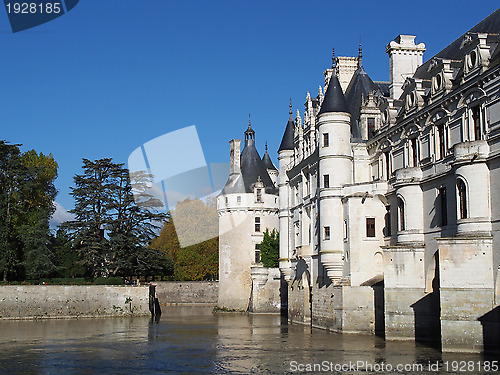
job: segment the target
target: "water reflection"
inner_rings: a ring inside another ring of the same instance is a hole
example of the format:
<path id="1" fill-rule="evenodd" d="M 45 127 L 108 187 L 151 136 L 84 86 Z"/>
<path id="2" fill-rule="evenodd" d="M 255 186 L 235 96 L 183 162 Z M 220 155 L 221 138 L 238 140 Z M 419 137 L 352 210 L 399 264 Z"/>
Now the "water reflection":
<path id="1" fill-rule="evenodd" d="M 260 373 L 298 373 L 299 365 L 328 363 L 334 365 L 344 365 L 360 361 L 372 366 L 379 364 L 422 364 L 424 371 L 402 371 L 398 373 L 447 373 L 441 361 L 480 361 L 496 359 L 468 354 L 442 354 L 432 349 L 409 342 L 386 342 L 375 336 L 351 335 L 339 335 L 298 325 L 287 325 L 280 316 L 224 314 L 212 315 L 210 307 L 195 308 L 184 306 L 165 307 L 159 323 L 147 318 L 122 318 L 28 321 L 0 321 L 0 373 L 11 374 L 137 374 L 170 373 L 194 374 L 203 373 L 232 373 L 237 374 Z M 331 373 L 386 373 L 362 369 L 358 371 L 334 371 Z M 440 362 L 440 371 L 429 370 L 428 365 Z M 487 374 L 492 372 L 472 371 L 467 373 Z"/>

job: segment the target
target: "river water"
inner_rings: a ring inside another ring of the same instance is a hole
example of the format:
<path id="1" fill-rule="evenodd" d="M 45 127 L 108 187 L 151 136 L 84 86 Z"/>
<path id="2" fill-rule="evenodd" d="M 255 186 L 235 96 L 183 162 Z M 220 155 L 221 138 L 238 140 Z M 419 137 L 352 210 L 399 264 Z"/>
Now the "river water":
<path id="1" fill-rule="evenodd" d="M 368 335 L 341 335 L 294 324 L 287 324 L 278 316 L 265 315 L 211 314 L 210 308 L 165 307 L 160 322 L 152 322 L 148 317 L 22 321 L 0 321 L 0 374 L 159 374 L 163 373 L 182 374 L 267 374 L 298 373 L 381 374 L 389 373 L 402 374 L 492 374 L 496 358 L 467 354 L 442 354 L 435 350 L 409 342 L 386 342 L 377 337 Z M 488 372 L 488 364 L 493 366 Z"/>

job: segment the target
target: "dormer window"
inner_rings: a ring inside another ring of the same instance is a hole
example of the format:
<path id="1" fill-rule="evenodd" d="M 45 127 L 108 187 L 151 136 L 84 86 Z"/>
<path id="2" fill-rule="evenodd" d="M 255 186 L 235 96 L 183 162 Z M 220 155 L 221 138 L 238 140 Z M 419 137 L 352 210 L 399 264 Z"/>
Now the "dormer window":
<path id="1" fill-rule="evenodd" d="M 406 108 L 408 109 L 412 109 L 416 104 L 416 96 L 415 92 L 411 92 L 407 95 L 406 100 Z"/>
<path id="2" fill-rule="evenodd" d="M 433 76 L 433 87 L 435 91 L 439 91 L 441 89 L 443 81 L 441 74 L 437 74 L 434 78 Z"/>
<path id="3" fill-rule="evenodd" d="M 260 176 L 259 175 L 257 181 L 255 184 L 254 188 L 255 198 L 255 202 L 260 203 L 264 202 L 263 201 L 264 184 L 263 183 L 261 180 Z"/>
<path id="4" fill-rule="evenodd" d="M 468 72 L 474 70 L 479 64 L 478 65 L 479 60 L 478 58 L 478 54 L 476 50 L 472 50 L 466 57 L 465 59 L 466 71 Z"/>
<path id="5" fill-rule="evenodd" d="M 373 117 L 368 117 L 367 119 L 368 135 L 368 139 L 370 139 L 374 137 L 375 133 L 375 118 Z"/>
<path id="6" fill-rule="evenodd" d="M 389 109 L 386 109 L 383 113 L 383 122 L 384 124 L 388 124 L 390 120 L 390 114 Z"/>
<path id="7" fill-rule="evenodd" d="M 257 190 L 256 188 L 256 202 L 263 202 L 262 197 L 262 189 L 258 188 Z"/>

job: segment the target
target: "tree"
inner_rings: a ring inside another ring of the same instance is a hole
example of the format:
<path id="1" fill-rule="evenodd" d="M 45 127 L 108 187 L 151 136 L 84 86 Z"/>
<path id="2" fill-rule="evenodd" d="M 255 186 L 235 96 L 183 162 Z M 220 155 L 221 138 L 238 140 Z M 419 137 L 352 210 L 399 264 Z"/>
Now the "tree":
<path id="1" fill-rule="evenodd" d="M 259 246 L 260 252 L 260 259 L 262 264 L 266 267 L 278 267 L 279 263 L 279 233 L 274 228 L 271 232 L 266 228 L 263 239 Z"/>
<path id="2" fill-rule="evenodd" d="M 206 240 L 186 247 L 181 247 L 177 234 L 179 229 L 186 234 L 185 240 L 190 244 L 200 238 L 204 238 L 218 232 L 218 221 L 216 216 L 216 202 L 212 199 L 208 199 L 205 203 L 198 199 L 187 199 L 175 207 L 171 215 L 169 215 L 159 235 L 150 245 L 151 248 L 160 250 L 174 261 L 174 280 L 212 280 L 218 278 L 218 250 L 219 242 L 217 237 Z M 196 208 L 190 212 L 189 207 Z M 182 221 L 182 224 L 178 225 L 177 221 Z M 190 231 L 194 232 L 191 236 L 188 232 Z M 207 224 L 207 217 L 210 222 Z"/>
<path id="3" fill-rule="evenodd" d="M 113 163 L 111 159 L 101 159 L 94 161 L 83 159 L 84 174 L 74 177 L 76 187 L 71 190 L 75 200 L 75 208 L 71 211 L 75 216 L 75 220 L 64 224 L 72 235 L 74 248 L 79 252 L 82 260 L 90 270 L 93 278 L 113 275 L 128 276 L 140 274 L 154 274 L 168 269 L 168 262 L 160 252 L 148 249 L 149 244 L 157 234 L 157 223 L 165 219 L 166 215 L 155 211 L 163 203 L 146 192 L 152 176 L 143 171 L 132 174 L 120 163 Z"/>
<path id="4" fill-rule="evenodd" d="M 51 154 L 47 156 L 32 150 L 21 155 L 21 162 L 25 169 L 24 182 L 20 191 L 22 205 L 24 205 L 22 223 L 19 224 L 19 237 L 23 245 L 24 250 L 23 265 L 27 279 L 35 279 L 49 276 L 55 272 L 56 268 L 53 262 L 54 257 L 49 245 L 50 239 L 49 221 L 55 210 L 54 202 L 57 192 L 54 183 L 57 176 L 57 170 L 58 166 Z"/>
<path id="5" fill-rule="evenodd" d="M 153 176 L 143 171 L 131 173 L 121 165 L 116 165 L 113 175 L 114 181 L 111 194 L 110 210 L 112 210 L 110 223 L 108 227 L 109 231 L 111 256 L 110 262 L 111 268 L 109 272 L 113 275 L 129 275 L 137 274 L 146 275 L 162 273 L 164 267 L 158 266 L 165 263 L 161 253 L 148 248 L 149 243 L 157 236 L 158 228 L 157 224 L 166 218 L 166 214 L 155 212 L 155 209 L 163 206 L 162 202 L 147 192 L 147 187 Z"/>
<path id="6" fill-rule="evenodd" d="M 68 229 L 73 236 L 73 246 L 80 253 L 82 260 L 90 269 L 93 277 L 107 276 L 106 259 L 108 247 L 108 240 L 104 237 L 105 227 L 110 222 L 111 182 L 111 178 L 115 165 L 110 158 L 93 161 L 83 158 L 83 164 L 84 174 L 74 176 L 75 187 L 72 190 L 71 194 L 75 200 L 75 208 L 69 211 L 75 215 L 75 220 L 64 223 L 63 227 Z"/>
<path id="7" fill-rule="evenodd" d="M 4 280 L 11 279 L 36 278 L 49 275 L 54 271 L 53 257 L 49 245 L 49 220 L 54 211 L 54 200 L 57 193 L 54 184 L 57 174 L 57 164 L 52 155 L 46 156 L 33 150 L 20 154 L 19 145 L 9 145 L 4 141 L 0 141 L 0 245 L 2 249 L 0 256 L 0 271 Z"/>

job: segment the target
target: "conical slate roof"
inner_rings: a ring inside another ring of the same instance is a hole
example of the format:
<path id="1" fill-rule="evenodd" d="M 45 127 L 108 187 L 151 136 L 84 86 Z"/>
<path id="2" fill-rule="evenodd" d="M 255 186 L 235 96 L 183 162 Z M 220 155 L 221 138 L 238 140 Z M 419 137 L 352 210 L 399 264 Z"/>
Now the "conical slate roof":
<path id="1" fill-rule="evenodd" d="M 319 115 L 324 113 L 335 112 L 341 112 L 350 113 L 339 81 L 334 71 L 333 72 L 320 110 Z"/>
<path id="2" fill-rule="evenodd" d="M 270 157 L 267 150 L 267 143 L 265 153 L 262 159 L 262 161 L 267 169 L 270 170 L 277 170 L 275 166 L 274 166 Z"/>
<path id="3" fill-rule="evenodd" d="M 253 191 L 254 184 L 260 179 L 264 185 L 266 192 L 270 193 L 274 192 L 275 188 L 267 172 L 267 169 L 258 152 L 253 142 L 248 142 L 242 152 L 240 160 L 241 170 L 241 174 L 243 179 L 245 190 L 248 193 L 254 192 Z"/>
<path id="4" fill-rule="evenodd" d="M 289 121 L 288 120 L 282 140 L 278 152 L 285 150 L 293 150 L 294 148 L 294 122 L 290 115 Z"/>
<path id="5" fill-rule="evenodd" d="M 289 117 L 281 143 L 278 152 L 285 150 L 294 150 L 294 126 L 295 128 L 294 122 L 292 116 L 292 106 L 291 99 L 290 97 L 289 113 Z"/>
<path id="6" fill-rule="evenodd" d="M 358 121 L 363 98 L 367 98 L 370 92 L 374 92 L 382 96 L 382 94 L 379 88 L 371 79 L 365 71 L 363 67 L 359 66 L 352 78 L 347 89 L 345 95 L 348 105 L 349 111 L 351 114 L 351 134 L 353 138 L 361 138 L 361 135 Z"/>
<path id="7" fill-rule="evenodd" d="M 248 129 L 245 132 L 245 146 L 240 156 L 240 174 L 231 174 L 221 194 L 244 193 L 253 193 L 255 184 L 259 180 L 263 183 L 266 193 L 271 194 L 277 194 L 277 190 L 268 174 L 266 164 L 260 156 L 255 146 L 255 132 L 252 128 L 249 121 Z M 269 161 L 272 165 L 270 158 Z"/>

